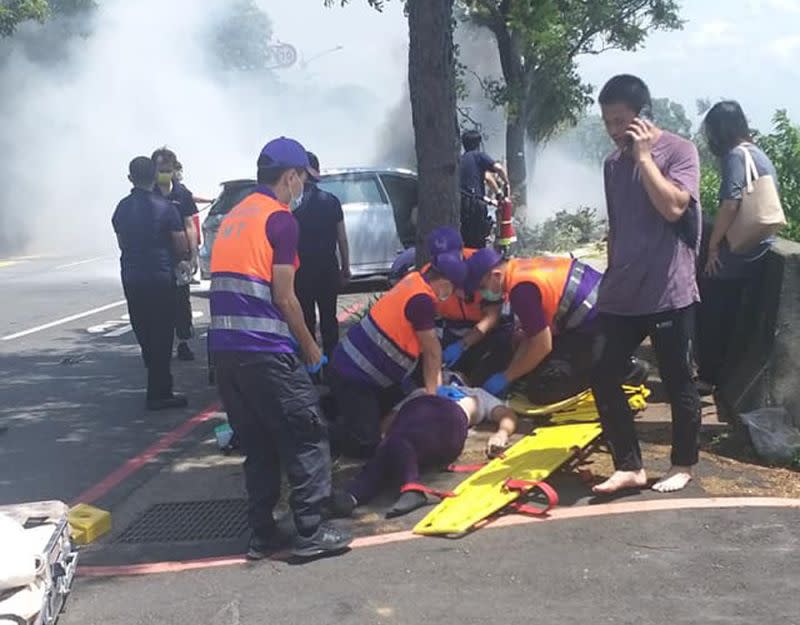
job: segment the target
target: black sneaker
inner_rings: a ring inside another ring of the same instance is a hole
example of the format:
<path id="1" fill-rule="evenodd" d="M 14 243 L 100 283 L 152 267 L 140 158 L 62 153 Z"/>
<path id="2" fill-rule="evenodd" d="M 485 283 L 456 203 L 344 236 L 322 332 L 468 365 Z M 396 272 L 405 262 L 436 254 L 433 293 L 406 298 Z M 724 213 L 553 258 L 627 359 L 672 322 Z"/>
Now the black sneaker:
<path id="1" fill-rule="evenodd" d="M 148 399 L 146 403 L 147 410 L 154 411 L 159 411 L 163 410 L 185 408 L 188 404 L 188 400 L 186 396 L 179 394 L 173 394 L 172 396 L 159 399 Z"/>
<path id="2" fill-rule="evenodd" d="M 248 550 L 246 554 L 246 559 L 255 561 L 261 560 L 289 546 L 292 541 L 292 535 L 276 527 L 268 536 L 264 536 L 257 533 L 253 532 L 248 543 Z"/>
<path id="3" fill-rule="evenodd" d="M 182 361 L 195 361 L 195 356 L 191 349 L 186 342 L 179 342 L 177 349 L 177 358 Z"/>
<path id="4" fill-rule="evenodd" d="M 299 535 L 295 538 L 291 554 L 295 559 L 306 559 L 336 555 L 346 551 L 352 541 L 352 535 L 348 532 L 337 528 L 331 524 L 323 522 L 312 536 L 306 537 Z"/>

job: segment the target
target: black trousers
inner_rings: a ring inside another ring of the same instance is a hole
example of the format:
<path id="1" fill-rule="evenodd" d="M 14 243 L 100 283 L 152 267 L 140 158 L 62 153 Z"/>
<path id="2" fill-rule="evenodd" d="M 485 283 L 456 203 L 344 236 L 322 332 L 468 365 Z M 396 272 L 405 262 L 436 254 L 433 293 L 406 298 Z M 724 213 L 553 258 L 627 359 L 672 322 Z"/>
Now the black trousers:
<path id="1" fill-rule="evenodd" d="M 530 402 L 537 405 L 551 404 L 566 399 L 590 388 L 593 359 L 593 333 L 572 331 L 554 337 L 552 351 L 534 370 L 517 381 L 514 387 L 524 393 Z M 513 356 L 513 350 L 510 331 L 491 335 L 475 347 L 486 343 L 484 355 L 471 371 L 462 368 L 462 360 L 457 363 L 457 368 L 464 371 L 473 385 L 481 385 L 493 374 L 507 369 Z"/>
<path id="2" fill-rule="evenodd" d="M 295 277 L 295 292 L 302 308 L 306 324 L 312 336 L 316 336 L 317 318 L 317 307 L 319 310 L 319 321 L 322 340 L 323 352 L 330 358 L 339 340 L 339 326 L 337 318 L 337 300 L 340 282 L 338 264 L 333 263 L 329 266 L 324 268 L 310 267 L 305 268 L 301 266 Z"/>
<path id="3" fill-rule="evenodd" d="M 175 315 L 175 331 L 177 338 L 181 341 L 186 341 L 192 338 L 194 333 L 192 311 L 190 295 L 190 285 L 177 286 L 176 308 Z"/>
<path id="4" fill-rule="evenodd" d="M 285 471 L 291 490 L 289 500 L 297 529 L 303 535 L 311 535 L 320 526 L 322 502 L 331 494 L 331 463 L 327 427 L 320 411 L 317 392 L 298 357 L 293 354 L 260 354 L 255 362 L 249 355 L 215 354 L 215 364 L 218 389 L 231 426 L 238 438 L 245 457 L 244 468 L 249 504 L 249 521 L 252 531 L 266 538 L 275 528 L 273 509 L 281 497 L 281 468 Z"/>
<path id="5" fill-rule="evenodd" d="M 617 470 L 635 471 L 642 468 L 641 452 L 634 424 L 634 416 L 620 385 L 629 369 L 631 355 L 647 336 L 651 338 L 660 374 L 671 406 L 672 416 L 672 449 L 671 460 L 673 465 L 692 466 L 698 462 L 698 439 L 701 421 L 701 407 L 699 395 L 692 378 L 690 355 L 694 311 L 692 307 L 643 316 L 600 315 L 598 332 L 595 339 L 594 352 L 595 363 L 591 377 L 592 387 L 606 438 L 611 450 Z"/>
<path id="6" fill-rule="evenodd" d="M 745 279 L 725 280 L 713 279 L 703 277 L 699 282 L 701 301 L 697 308 L 695 346 L 695 356 L 698 366 L 698 376 L 703 381 L 716 386 L 721 382 L 720 378 L 733 337 L 744 290 L 750 280 Z"/>
<path id="7" fill-rule="evenodd" d="M 491 230 L 492 222 L 488 215 L 488 207 L 486 203 L 479 199 L 463 193 L 462 192 L 460 213 L 461 219 L 461 231 L 464 247 L 479 249 L 486 247 L 486 240 Z"/>
<path id="8" fill-rule="evenodd" d="M 131 324 L 140 347 L 147 372 L 147 398 L 153 400 L 166 398 L 172 396 L 173 384 L 170 367 L 175 329 L 176 289 L 174 285 L 164 284 L 140 284 L 123 284 Z"/>
<path id="9" fill-rule="evenodd" d="M 404 393 L 399 385 L 384 389 L 346 379 L 332 368 L 330 379 L 336 402 L 336 410 L 337 414 L 333 439 L 337 451 L 356 458 L 367 458 L 372 456 L 381 440 L 381 421 L 403 397 Z"/>

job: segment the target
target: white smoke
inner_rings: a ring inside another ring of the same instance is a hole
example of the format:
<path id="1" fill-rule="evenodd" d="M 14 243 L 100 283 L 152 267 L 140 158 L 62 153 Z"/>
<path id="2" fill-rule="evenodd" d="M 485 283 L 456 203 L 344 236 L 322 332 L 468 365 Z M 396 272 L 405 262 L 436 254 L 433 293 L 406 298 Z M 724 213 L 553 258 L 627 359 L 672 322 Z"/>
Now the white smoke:
<path id="1" fill-rule="evenodd" d="M 185 170 L 185 182 L 198 195 L 214 196 L 222 180 L 254 176 L 257 153 L 266 140 L 279 135 L 295 136 L 320 156 L 323 167 L 366 165 L 377 149 L 378 128 L 399 95 L 407 57 L 395 53 L 407 40 L 407 26 L 399 7 L 389 5 L 382 15 L 357 2 L 348 8 L 324 9 L 322 0 L 258 1 L 272 22 L 273 38 L 296 46 L 302 61 L 291 69 L 269 75 L 221 70 L 211 59 L 215 28 L 227 16 L 231 0 L 102 0 L 86 28 L 87 36 L 69 39 L 58 62 L 36 60 L 25 46 L 12 40 L 0 68 L 5 126 L 0 133 L 3 161 L 0 165 L 0 221 L 7 244 L 28 240 L 28 251 L 111 250 L 115 243 L 109 220 L 116 203 L 128 192 L 127 166 L 130 159 L 166 144 L 177 152 Z M 42 27 L 25 25 L 28 33 Z"/>

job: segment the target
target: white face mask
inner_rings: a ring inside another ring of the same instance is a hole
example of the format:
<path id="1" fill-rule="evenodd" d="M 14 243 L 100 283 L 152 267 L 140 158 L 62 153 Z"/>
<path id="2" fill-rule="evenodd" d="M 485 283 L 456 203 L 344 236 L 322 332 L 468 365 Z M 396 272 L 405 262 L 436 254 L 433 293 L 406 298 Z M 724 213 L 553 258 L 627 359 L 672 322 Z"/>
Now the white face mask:
<path id="1" fill-rule="evenodd" d="M 301 181 L 299 193 L 296 196 L 293 192 L 289 203 L 290 210 L 295 211 L 299 207 L 302 202 L 304 191 L 304 186 Z"/>

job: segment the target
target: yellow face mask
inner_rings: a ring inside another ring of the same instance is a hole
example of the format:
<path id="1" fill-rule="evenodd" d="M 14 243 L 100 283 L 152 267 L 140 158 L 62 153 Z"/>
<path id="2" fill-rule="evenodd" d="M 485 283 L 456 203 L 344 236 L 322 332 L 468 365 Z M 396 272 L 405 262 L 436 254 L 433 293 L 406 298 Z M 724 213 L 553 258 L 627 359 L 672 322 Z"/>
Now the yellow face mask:
<path id="1" fill-rule="evenodd" d="M 157 175 L 157 181 L 159 185 L 164 186 L 168 185 L 172 183 L 173 177 L 171 172 L 159 172 Z"/>

